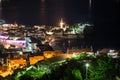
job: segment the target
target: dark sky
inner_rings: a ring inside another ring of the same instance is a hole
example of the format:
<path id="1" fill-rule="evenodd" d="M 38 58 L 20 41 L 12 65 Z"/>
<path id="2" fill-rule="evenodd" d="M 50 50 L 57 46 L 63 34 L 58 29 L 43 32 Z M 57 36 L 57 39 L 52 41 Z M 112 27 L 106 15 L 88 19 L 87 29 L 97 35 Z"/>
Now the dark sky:
<path id="1" fill-rule="evenodd" d="M 3 3 L 4 11 L 4 19 L 8 22 L 12 22 L 17 21 L 18 23 L 27 24 L 41 24 L 52 25 L 56 25 L 59 21 L 62 17 L 64 19 L 66 23 L 71 24 L 75 23 L 84 22 L 88 21 L 89 10 L 89 0 L 5 0 L 4 5 Z M 118 14 L 118 10 L 117 1 L 120 1 L 118 0 L 92 0 L 92 7 L 91 9 L 92 21 L 96 23 L 97 19 L 100 23 L 108 21 L 107 22 L 111 21 L 110 24 L 113 21 L 117 20 Z"/>
<path id="2" fill-rule="evenodd" d="M 3 19 L 4 19 L 9 23 L 17 22 L 20 24 L 26 24 L 31 25 L 35 24 L 42 25 L 42 24 L 49 25 L 58 25 L 61 18 L 63 18 L 63 19 L 66 23 L 71 24 L 82 22 L 86 22 L 89 21 L 89 0 L 9 0 L 5 2 L 4 1 L 3 8 L 4 8 L 3 13 Z M 118 10 L 119 10 L 120 1 L 118 0 L 92 0 L 91 14 L 91 18 L 90 22 L 91 22 L 94 24 L 95 28 L 95 43 L 98 44 L 110 46 L 119 46 L 120 48 L 120 42 L 119 35 L 120 33 L 119 28 L 120 14 Z"/>
<path id="3" fill-rule="evenodd" d="M 4 19 L 8 22 L 12 22 L 17 21 L 18 23 L 27 24 L 39 24 L 54 25 L 58 25 L 59 22 L 62 17 L 64 19 L 66 23 L 71 24 L 76 23 L 83 22 L 87 21 L 88 13 L 88 0 L 10 0 L 5 2 L 4 3 Z"/>

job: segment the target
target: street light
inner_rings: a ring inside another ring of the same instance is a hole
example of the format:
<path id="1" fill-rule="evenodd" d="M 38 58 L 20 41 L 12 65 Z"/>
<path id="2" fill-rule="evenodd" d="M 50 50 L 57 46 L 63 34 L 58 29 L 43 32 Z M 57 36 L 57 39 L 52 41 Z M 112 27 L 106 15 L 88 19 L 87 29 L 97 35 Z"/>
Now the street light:
<path id="1" fill-rule="evenodd" d="M 90 65 L 88 64 L 90 63 L 87 63 L 85 65 L 87 69 Z"/>
<path id="2" fill-rule="evenodd" d="M 86 79 L 87 79 L 88 67 L 91 65 L 88 63 L 85 64 L 86 70 Z"/>

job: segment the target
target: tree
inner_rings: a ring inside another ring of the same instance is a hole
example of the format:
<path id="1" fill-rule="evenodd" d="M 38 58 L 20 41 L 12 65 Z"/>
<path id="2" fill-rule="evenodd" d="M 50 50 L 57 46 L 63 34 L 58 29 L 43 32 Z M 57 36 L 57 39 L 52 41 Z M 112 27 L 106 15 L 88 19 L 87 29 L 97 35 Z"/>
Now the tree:
<path id="1" fill-rule="evenodd" d="M 72 73 L 75 79 L 73 80 L 83 80 L 82 77 L 81 73 L 79 69 L 74 69 L 73 68 Z"/>
<path id="2" fill-rule="evenodd" d="M 5 50 L 5 49 L 3 45 L 0 45 L 0 53 L 3 54 L 4 54 Z"/>
<path id="3" fill-rule="evenodd" d="M 114 80 L 115 78 L 114 73 L 115 75 L 115 64 L 114 60 L 110 57 L 109 58 L 106 54 L 104 55 L 103 55 L 99 57 L 96 58 L 93 62 L 92 66 L 90 66 L 89 71 L 89 80 Z"/>

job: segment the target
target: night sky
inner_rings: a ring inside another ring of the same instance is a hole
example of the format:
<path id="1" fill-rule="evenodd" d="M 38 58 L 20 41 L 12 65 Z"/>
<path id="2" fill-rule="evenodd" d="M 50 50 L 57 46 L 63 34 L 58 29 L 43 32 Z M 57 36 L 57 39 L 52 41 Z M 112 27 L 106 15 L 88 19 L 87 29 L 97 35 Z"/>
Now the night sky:
<path id="1" fill-rule="evenodd" d="M 119 29 L 120 23 L 119 24 L 120 18 L 120 14 L 118 10 L 119 10 L 120 1 L 118 0 L 92 0 L 91 13 L 91 19 L 89 19 L 90 12 L 89 11 L 89 0 L 6 0 L 3 4 L 3 19 L 7 21 L 5 22 L 11 23 L 16 22 L 20 24 L 35 25 L 33 24 L 42 25 L 58 25 L 60 21 L 61 17 L 67 24 L 71 24 L 83 22 L 90 22 L 94 24 L 94 30 L 95 28 L 94 37 L 95 35 L 93 42 L 94 40 L 95 45 L 101 47 L 115 47 L 120 48 L 120 33 Z"/>

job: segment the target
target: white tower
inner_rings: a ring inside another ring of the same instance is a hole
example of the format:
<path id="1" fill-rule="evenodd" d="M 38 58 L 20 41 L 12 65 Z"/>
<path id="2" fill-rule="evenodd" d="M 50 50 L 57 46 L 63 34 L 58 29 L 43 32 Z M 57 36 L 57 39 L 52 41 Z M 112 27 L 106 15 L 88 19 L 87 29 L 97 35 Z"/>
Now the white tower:
<path id="1" fill-rule="evenodd" d="M 61 17 L 60 26 L 63 30 L 63 27 L 64 23 L 62 18 Z"/>

